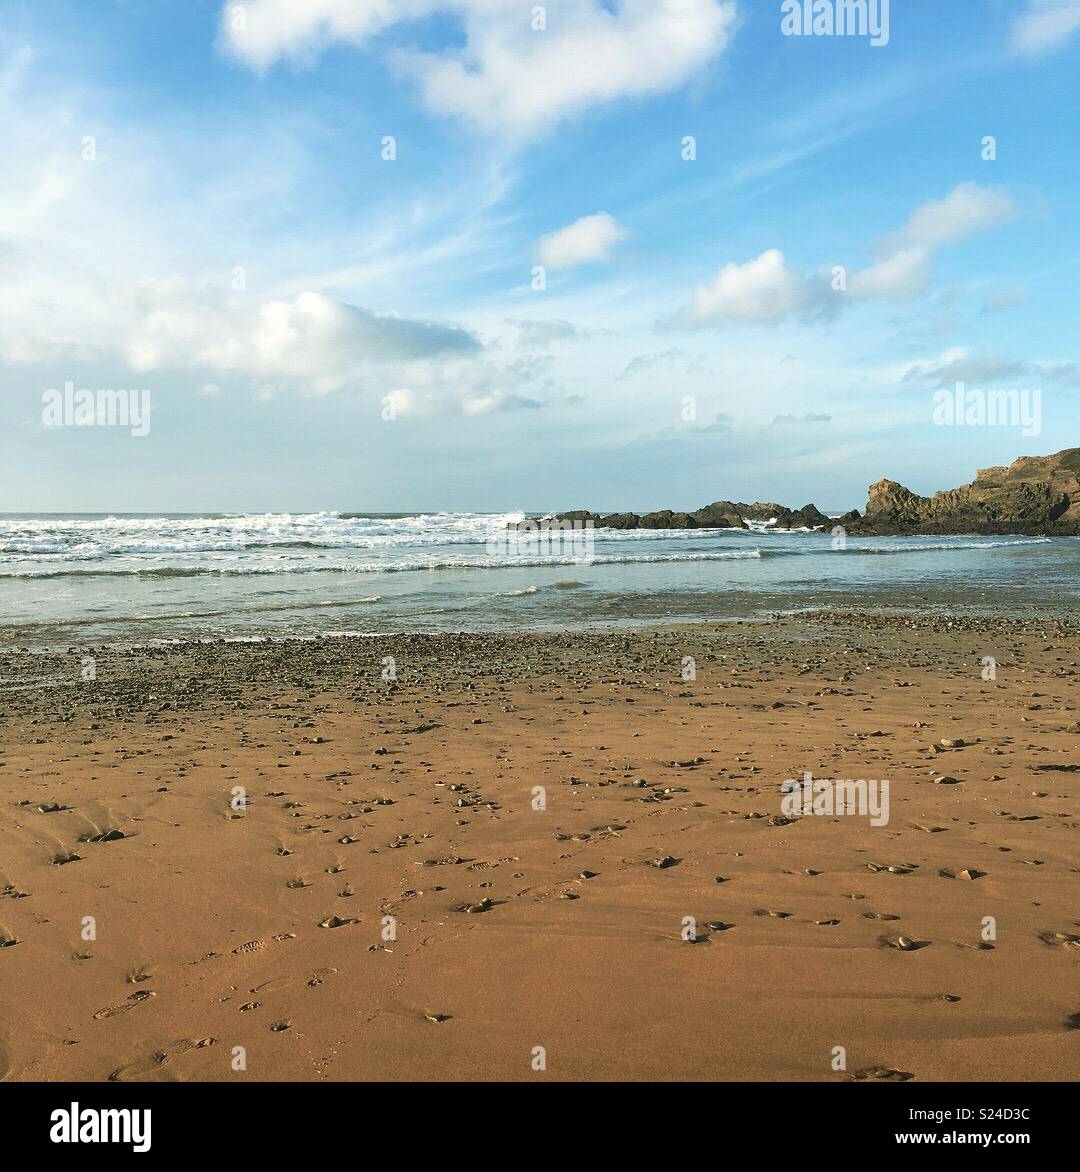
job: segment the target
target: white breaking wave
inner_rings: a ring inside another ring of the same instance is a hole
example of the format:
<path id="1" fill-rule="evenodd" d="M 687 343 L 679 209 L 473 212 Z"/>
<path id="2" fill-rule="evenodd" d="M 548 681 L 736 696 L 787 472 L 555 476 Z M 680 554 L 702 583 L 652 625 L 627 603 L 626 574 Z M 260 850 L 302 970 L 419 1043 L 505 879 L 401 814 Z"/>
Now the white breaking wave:
<path id="1" fill-rule="evenodd" d="M 482 544 L 494 533 L 505 532 L 508 525 L 525 519 L 521 511 L 496 514 L 460 513 L 421 514 L 403 517 L 360 517 L 335 513 L 242 515 L 214 517 L 158 517 L 114 516 L 95 518 L 0 518 L 0 556 L 63 556 L 82 561 L 113 555 L 226 553 L 271 548 L 376 549 L 386 547 L 420 547 L 436 544 Z"/>
<path id="2" fill-rule="evenodd" d="M 450 559 L 423 561 L 391 561 L 289 565 L 282 564 L 202 565 L 179 567 L 160 565 L 81 567 L 54 566 L 46 568 L 0 571 L 0 578 L 24 578 L 131 575 L 173 577 L 211 575 L 234 576 L 287 575 L 314 573 L 400 573 L 447 570 L 481 570 L 584 565 L 603 565 L 714 561 L 758 559 L 763 556 L 760 550 L 644 555 L 620 555 L 596 556 L 586 559 L 571 557 L 528 557 L 497 559 Z"/>
<path id="3" fill-rule="evenodd" d="M 939 544 L 916 544 L 861 546 L 857 547 L 856 552 L 874 553 L 894 553 L 927 552 L 969 549 L 986 549 L 1011 546 L 1025 546 L 1049 543 L 1055 539 L 1047 537 L 1015 538 L 1011 539 L 959 540 L 954 537 L 942 537 Z M 861 539 L 862 541 L 871 540 L 881 541 L 886 539 Z"/>

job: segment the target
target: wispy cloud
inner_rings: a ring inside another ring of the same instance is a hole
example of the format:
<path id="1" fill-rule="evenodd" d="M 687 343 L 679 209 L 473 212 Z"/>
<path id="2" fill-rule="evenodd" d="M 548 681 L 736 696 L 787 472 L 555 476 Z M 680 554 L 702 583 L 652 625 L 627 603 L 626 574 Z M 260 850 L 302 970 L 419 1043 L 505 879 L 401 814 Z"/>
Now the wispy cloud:
<path id="1" fill-rule="evenodd" d="M 1016 18 L 1012 27 L 1012 46 L 1018 52 L 1027 56 L 1035 56 L 1060 47 L 1080 30 L 1080 0 L 1028 0 L 1026 11 Z"/>
<path id="2" fill-rule="evenodd" d="M 415 80 L 431 112 L 459 117 L 488 132 L 515 139 L 546 135 L 562 120 L 619 99 L 663 94 L 685 83 L 727 48 L 735 29 L 736 8 L 733 0 L 627 0 L 616 8 L 599 0 L 554 0 L 532 8 L 480 0 L 304 0 L 249 0 L 243 5 L 226 2 L 221 15 L 220 42 L 227 52 L 259 72 L 282 60 L 309 66 L 326 47 L 339 42 L 386 52 L 390 60 Z M 433 53 L 411 46 L 387 49 L 378 39 L 391 28 L 406 37 L 419 20 L 437 15 L 457 16 L 463 24 L 464 44 Z"/>

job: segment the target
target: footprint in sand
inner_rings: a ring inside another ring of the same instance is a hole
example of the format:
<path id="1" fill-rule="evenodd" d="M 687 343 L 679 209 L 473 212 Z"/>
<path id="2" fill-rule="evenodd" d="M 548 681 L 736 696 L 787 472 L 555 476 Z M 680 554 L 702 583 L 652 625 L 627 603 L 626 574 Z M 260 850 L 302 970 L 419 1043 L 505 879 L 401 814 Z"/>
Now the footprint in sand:
<path id="1" fill-rule="evenodd" d="M 283 974 L 269 979 L 249 989 L 250 994 L 274 992 L 294 985 L 303 978 L 299 975 Z M 305 982 L 308 987 L 316 987 L 324 983 L 326 979 L 337 973 L 337 969 L 333 967 L 326 967 L 310 971 Z"/>
<path id="2" fill-rule="evenodd" d="M 122 1002 L 98 1010 L 91 1016 L 95 1020 L 105 1020 L 127 1012 L 134 1008 L 139 1004 L 156 996 L 154 991 L 142 990 L 132 994 Z"/>
<path id="3" fill-rule="evenodd" d="M 152 1074 L 174 1060 L 192 1051 L 209 1047 L 216 1043 L 216 1038 L 209 1037 L 197 1039 L 187 1038 L 177 1040 L 146 1058 L 141 1059 L 113 1071 L 108 1077 L 108 1081 L 113 1082 L 135 1081 Z"/>
<path id="4" fill-rule="evenodd" d="M 267 946 L 264 940 L 252 940 L 231 949 L 232 955 L 239 955 L 248 954 L 264 950 Z"/>
<path id="5" fill-rule="evenodd" d="M 262 938 L 247 941 L 231 949 L 230 955 L 240 957 L 262 952 L 268 948 L 268 942 Z M 196 960 L 187 962 L 187 964 L 198 964 L 208 960 L 220 958 L 223 954 L 216 950 L 212 950 Z M 280 942 L 295 939 L 297 934 L 289 932 L 273 934 L 270 939 L 275 942 Z"/>

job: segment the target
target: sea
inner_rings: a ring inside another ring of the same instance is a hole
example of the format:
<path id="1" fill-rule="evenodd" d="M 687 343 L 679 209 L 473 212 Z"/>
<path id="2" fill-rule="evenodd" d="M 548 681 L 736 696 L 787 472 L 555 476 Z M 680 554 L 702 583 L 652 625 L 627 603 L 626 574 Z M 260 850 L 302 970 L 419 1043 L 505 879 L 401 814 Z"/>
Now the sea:
<path id="1" fill-rule="evenodd" d="M 829 532 L 781 531 L 764 522 L 748 530 L 603 530 L 556 541 L 514 539 L 509 526 L 527 519 L 524 513 L 447 512 L 379 514 L 326 511 L 314 513 L 176 514 L 0 514 L 0 646 L 35 650 L 124 646 L 191 640 L 305 638 L 409 632 L 509 630 L 560 631 L 758 618 L 810 610 L 879 610 L 960 615 L 1075 616 L 1080 608 L 1080 539 L 1013 536 L 843 538 Z"/>

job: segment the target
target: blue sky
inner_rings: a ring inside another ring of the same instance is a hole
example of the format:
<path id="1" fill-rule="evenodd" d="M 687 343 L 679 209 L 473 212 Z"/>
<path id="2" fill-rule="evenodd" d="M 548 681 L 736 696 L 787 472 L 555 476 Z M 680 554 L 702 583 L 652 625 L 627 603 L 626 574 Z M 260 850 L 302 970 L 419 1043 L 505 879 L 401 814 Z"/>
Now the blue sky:
<path id="1" fill-rule="evenodd" d="M 886 475 L 925 493 L 970 479 L 976 468 L 1080 444 L 1079 222 L 1080 0 L 892 0 L 887 45 L 862 36 L 784 36 L 774 0 L 555 0 L 542 7 L 513 0 L 94 0 L 1 0 L 0 14 L 0 390 L 10 410 L 0 440 L 2 510 L 187 510 L 685 508 L 723 497 L 859 507 L 870 481 Z M 65 385 L 150 391 L 151 431 L 43 426 L 42 394 Z M 1041 391 L 1041 429 L 933 425 L 933 393 L 955 384 Z"/>

